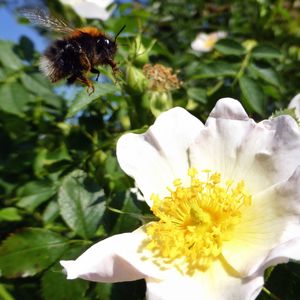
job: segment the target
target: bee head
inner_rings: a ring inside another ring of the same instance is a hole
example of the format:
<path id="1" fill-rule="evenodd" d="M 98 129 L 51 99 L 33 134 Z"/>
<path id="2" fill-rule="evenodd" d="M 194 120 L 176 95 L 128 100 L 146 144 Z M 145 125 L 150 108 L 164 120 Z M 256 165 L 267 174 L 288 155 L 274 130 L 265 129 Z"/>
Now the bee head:
<path id="1" fill-rule="evenodd" d="M 100 60 L 104 62 L 106 62 L 112 60 L 113 60 L 117 50 L 117 45 L 115 41 L 107 37 L 103 36 L 101 36 L 101 37 L 97 39 L 97 45 L 96 50 Z"/>
<path id="2" fill-rule="evenodd" d="M 117 50 L 117 39 L 120 34 L 123 30 L 124 30 L 125 26 L 125 24 L 115 36 L 114 39 L 112 39 L 104 35 L 101 35 L 101 36 L 97 38 L 97 44 L 96 48 L 97 56 L 97 61 L 100 63 L 108 63 L 112 61 L 113 61 L 115 55 Z"/>

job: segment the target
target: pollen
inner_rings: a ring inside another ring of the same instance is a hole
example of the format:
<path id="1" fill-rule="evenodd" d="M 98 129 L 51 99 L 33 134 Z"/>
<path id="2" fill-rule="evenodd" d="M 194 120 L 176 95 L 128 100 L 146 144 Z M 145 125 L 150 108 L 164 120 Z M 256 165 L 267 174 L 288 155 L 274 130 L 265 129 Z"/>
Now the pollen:
<path id="1" fill-rule="evenodd" d="M 244 208 L 251 205 L 252 197 L 246 190 L 244 182 L 242 181 L 236 183 L 232 180 L 222 181 L 221 173 L 214 173 L 209 170 L 204 170 L 203 173 L 205 180 L 199 180 L 198 171 L 194 168 L 190 168 L 188 171 L 190 182 L 189 186 L 183 186 L 181 179 L 176 179 L 173 184 L 173 188 L 168 188 L 170 195 L 162 199 L 158 195 L 152 194 L 153 205 L 151 209 L 159 221 L 150 223 L 146 228 L 146 230 L 149 240 L 144 247 L 151 251 L 155 262 L 162 265 L 168 264 L 172 264 L 182 273 L 192 274 L 197 271 L 206 271 L 214 261 L 220 257 L 223 243 L 230 240 L 233 236 L 234 228 L 240 223 Z"/>

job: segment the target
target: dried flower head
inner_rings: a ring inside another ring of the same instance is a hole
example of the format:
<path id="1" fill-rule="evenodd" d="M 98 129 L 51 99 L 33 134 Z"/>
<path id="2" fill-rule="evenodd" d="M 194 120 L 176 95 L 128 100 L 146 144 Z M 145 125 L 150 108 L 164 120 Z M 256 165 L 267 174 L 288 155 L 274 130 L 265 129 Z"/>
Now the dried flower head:
<path id="1" fill-rule="evenodd" d="M 178 78 L 176 73 L 174 74 L 172 69 L 160 64 L 150 65 L 152 64 L 145 64 L 143 68 L 143 72 L 146 77 L 149 81 L 149 88 L 150 90 L 159 91 L 169 91 L 177 89 L 179 89 L 182 83 Z"/>

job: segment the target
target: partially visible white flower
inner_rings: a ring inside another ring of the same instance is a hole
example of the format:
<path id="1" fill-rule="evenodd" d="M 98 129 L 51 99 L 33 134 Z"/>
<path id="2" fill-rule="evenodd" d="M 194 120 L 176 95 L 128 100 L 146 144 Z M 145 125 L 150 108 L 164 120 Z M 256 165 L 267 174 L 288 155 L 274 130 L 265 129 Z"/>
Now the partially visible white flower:
<path id="1" fill-rule="evenodd" d="M 298 119 L 300 119 L 300 93 L 298 93 L 295 97 L 294 96 L 288 106 L 288 108 L 295 108 L 295 113 Z"/>
<path id="2" fill-rule="evenodd" d="M 147 300 L 200 300 L 254 300 L 262 289 L 264 282 L 264 271 L 269 266 L 300 259 L 300 131 L 298 125 L 291 117 L 284 115 L 257 123 L 249 117 L 239 102 L 232 99 L 226 98 L 218 101 L 205 124 L 183 109 L 177 107 L 161 114 L 153 125 L 143 135 L 130 133 L 121 137 L 117 144 L 117 156 L 121 167 L 128 175 L 132 176 L 157 219 L 132 232 L 115 235 L 97 243 L 74 261 L 61 261 L 69 279 L 81 278 L 98 282 L 112 282 L 129 281 L 145 278 L 147 286 Z"/>
<path id="3" fill-rule="evenodd" d="M 115 1 L 112 0 L 60 0 L 63 4 L 70 5 L 79 16 L 86 18 L 93 18 L 97 19 L 106 20 L 109 18 L 112 13 L 112 10 L 107 10 L 107 7 Z"/>
<path id="4" fill-rule="evenodd" d="M 191 47 L 194 51 L 203 52 L 210 52 L 214 47 L 214 46 L 218 40 L 225 38 L 227 36 L 227 32 L 219 31 L 208 34 L 204 33 L 200 33 L 196 36 L 195 40 L 191 43 Z"/>

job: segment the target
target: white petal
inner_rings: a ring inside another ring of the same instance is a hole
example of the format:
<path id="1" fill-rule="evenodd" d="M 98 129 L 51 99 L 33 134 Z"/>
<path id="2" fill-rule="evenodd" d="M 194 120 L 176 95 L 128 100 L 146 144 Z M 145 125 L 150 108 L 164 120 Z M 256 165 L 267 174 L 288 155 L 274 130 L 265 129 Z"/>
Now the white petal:
<path id="1" fill-rule="evenodd" d="M 150 278 L 146 278 L 147 288 L 147 300 L 180 300 L 184 299 L 193 300 L 205 299 L 222 300 L 254 300 L 262 289 L 263 283 L 263 276 L 261 275 L 250 278 L 244 279 L 235 276 L 226 271 L 221 263 L 217 261 L 209 271 L 197 274 L 193 277 L 183 276 L 179 274 L 175 277 L 167 278 L 163 281 L 154 280 Z"/>
<path id="2" fill-rule="evenodd" d="M 223 254 L 228 263 L 243 276 L 248 276 L 256 272 L 265 262 L 271 251 L 274 251 L 283 244 L 291 240 L 300 239 L 300 220 L 299 216 L 300 212 L 300 166 L 291 177 L 287 181 L 279 183 L 264 191 L 256 195 L 253 199 L 253 204 L 244 210 L 242 221 L 237 227 L 231 240 L 225 243 L 223 247 Z M 281 255 L 284 255 L 284 262 L 288 256 L 281 251 Z M 299 252 L 298 258 L 300 258 L 300 247 L 297 252 Z M 286 248 L 287 252 L 292 250 Z M 281 257 L 278 262 L 282 262 Z"/>
<path id="3" fill-rule="evenodd" d="M 295 97 L 294 96 L 289 104 L 288 108 L 295 108 L 295 112 L 297 117 L 300 118 L 300 93 L 298 93 Z"/>
<path id="4" fill-rule="evenodd" d="M 127 134 L 121 137 L 117 144 L 117 155 L 120 166 L 125 172 L 136 180 L 136 183 L 142 192 L 148 204 L 151 205 L 150 197 L 152 193 L 157 193 L 163 196 L 167 193 L 166 187 L 172 184 L 174 179 L 187 177 L 187 172 L 189 165 L 188 154 L 187 150 L 190 145 L 195 139 L 204 125 L 197 119 L 182 108 L 174 108 L 161 114 L 145 134 Z"/>
<path id="5" fill-rule="evenodd" d="M 141 246 L 146 236 L 142 228 L 131 233 L 127 233 L 116 235 L 99 242 L 91 247 L 78 258 L 73 261 L 60 261 L 61 265 L 64 267 L 67 274 L 67 279 L 73 279 L 80 278 L 97 282 L 117 282 L 137 280 L 148 276 L 161 278 L 158 268 L 149 260 L 145 261 L 142 259 Z"/>
<path id="6" fill-rule="evenodd" d="M 96 0 L 61 0 L 62 3 L 70 5 L 75 11 L 79 16 L 86 18 L 92 18 L 104 20 L 108 19 L 112 12 L 107 10 L 106 8 L 114 1 L 110 0 L 100 0 L 102 1 Z"/>
<path id="7" fill-rule="evenodd" d="M 273 266 L 281 263 L 285 263 L 289 261 L 290 260 L 299 261 L 300 259 L 300 238 L 296 238 L 291 240 L 290 240 L 273 249 L 265 259 L 261 265 L 260 269 L 256 272 L 256 274 L 265 272 L 263 271 L 270 266 Z"/>
<path id="8" fill-rule="evenodd" d="M 204 52 L 208 52 L 212 50 L 213 46 L 209 46 L 207 45 L 208 35 L 204 33 L 200 33 L 196 38 L 191 44 L 191 48 L 195 51 Z"/>
<path id="9" fill-rule="evenodd" d="M 300 160 L 300 132 L 298 126 L 294 120 L 286 115 L 256 124 L 253 120 L 249 118 L 240 103 L 234 99 L 226 98 L 218 101 L 207 121 L 206 128 L 202 130 L 196 141 L 190 148 L 190 154 L 191 164 L 201 170 L 206 169 L 220 172 L 224 179 L 232 179 L 237 181 L 244 180 L 249 191 L 253 194 L 262 190 L 280 181 L 288 178 L 299 164 Z"/>
<path id="10" fill-rule="evenodd" d="M 227 33 L 222 31 L 216 31 L 218 32 L 213 32 L 209 34 L 204 33 L 200 33 L 196 36 L 195 40 L 191 43 L 191 47 L 194 51 L 203 52 L 208 52 L 212 50 L 216 42 L 221 39 L 226 37 L 227 35 Z"/>

